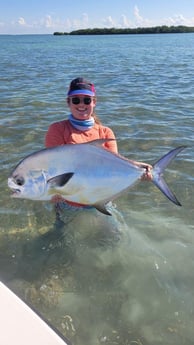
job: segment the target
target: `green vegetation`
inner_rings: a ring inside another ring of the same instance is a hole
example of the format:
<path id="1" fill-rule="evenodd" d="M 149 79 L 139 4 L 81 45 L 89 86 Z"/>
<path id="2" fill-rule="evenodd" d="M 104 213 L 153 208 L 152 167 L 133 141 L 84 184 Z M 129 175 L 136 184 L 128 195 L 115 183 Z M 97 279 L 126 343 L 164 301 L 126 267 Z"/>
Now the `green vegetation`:
<path id="1" fill-rule="evenodd" d="M 179 25 L 181 26 L 168 26 L 164 25 L 162 26 L 151 27 L 139 28 L 127 28 L 123 29 L 117 28 L 97 28 L 89 29 L 91 28 L 86 29 L 82 29 L 73 31 L 69 33 L 64 32 L 54 32 L 54 35 L 101 35 L 122 34 L 149 34 L 180 33 L 190 33 L 194 32 L 194 27 L 190 27 Z"/>
<path id="2" fill-rule="evenodd" d="M 69 33 L 65 32 L 54 32 L 54 35 L 59 35 L 57 36 L 62 35 L 69 35 Z"/>

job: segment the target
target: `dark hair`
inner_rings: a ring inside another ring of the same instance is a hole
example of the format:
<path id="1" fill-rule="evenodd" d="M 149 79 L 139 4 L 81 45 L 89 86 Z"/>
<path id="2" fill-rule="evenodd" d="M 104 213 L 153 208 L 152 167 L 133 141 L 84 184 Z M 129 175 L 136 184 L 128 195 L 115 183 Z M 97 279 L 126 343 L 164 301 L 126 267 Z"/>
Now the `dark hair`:
<path id="1" fill-rule="evenodd" d="M 71 81 L 67 95 L 67 96 L 71 96 L 81 94 L 90 96 L 94 97 L 95 95 L 95 89 L 94 84 L 93 84 L 85 79 L 81 77 L 78 77 Z"/>
<path id="2" fill-rule="evenodd" d="M 94 85 L 89 81 L 81 77 L 77 77 L 79 78 L 76 78 L 71 81 L 67 95 L 67 101 L 69 104 L 69 96 L 71 96 L 81 94 L 90 96 L 96 99 L 96 93 Z M 92 116 L 94 119 L 96 124 L 102 124 L 96 113 L 93 113 Z"/>
<path id="3" fill-rule="evenodd" d="M 92 115 L 94 119 L 96 124 L 102 124 L 102 123 L 99 118 L 96 114 L 97 113 L 93 113 Z"/>

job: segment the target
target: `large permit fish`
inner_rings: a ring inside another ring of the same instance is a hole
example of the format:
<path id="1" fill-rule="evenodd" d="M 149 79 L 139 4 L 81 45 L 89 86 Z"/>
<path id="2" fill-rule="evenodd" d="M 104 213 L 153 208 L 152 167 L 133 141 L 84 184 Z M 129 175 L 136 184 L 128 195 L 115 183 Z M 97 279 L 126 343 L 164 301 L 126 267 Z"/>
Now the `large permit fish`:
<path id="1" fill-rule="evenodd" d="M 105 208 L 107 203 L 115 199 L 128 189 L 144 175 L 146 171 L 144 167 L 139 167 L 132 161 L 130 161 L 120 155 L 114 154 L 100 146 L 105 140 L 97 140 L 89 143 L 69 145 L 69 144 L 52 148 L 43 149 L 37 152 L 32 153 L 22 160 L 15 168 L 8 179 L 8 185 L 12 192 L 12 197 L 36 200 L 51 200 L 58 195 L 68 202 L 77 204 L 93 206 L 101 212 L 110 215 L 109 211 Z M 171 201 L 177 205 L 181 205 L 174 194 L 172 193 L 162 177 L 163 172 L 167 166 L 186 146 L 180 146 L 170 151 L 158 161 L 154 164 L 152 172 L 153 177 L 152 181 Z"/>

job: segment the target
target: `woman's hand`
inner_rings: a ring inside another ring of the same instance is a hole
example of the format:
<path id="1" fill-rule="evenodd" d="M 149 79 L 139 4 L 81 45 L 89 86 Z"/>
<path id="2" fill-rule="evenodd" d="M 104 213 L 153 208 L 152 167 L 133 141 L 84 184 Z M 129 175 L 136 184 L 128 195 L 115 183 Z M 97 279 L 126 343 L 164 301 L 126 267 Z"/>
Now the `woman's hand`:
<path id="1" fill-rule="evenodd" d="M 143 168 L 145 169 L 145 173 L 142 175 L 141 180 L 146 181 L 151 181 L 153 178 L 152 174 L 153 166 L 149 164 L 146 163 L 133 161 L 133 163 L 135 163 L 139 168 Z"/>
<path id="2" fill-rule="evenodd" d="M 152 165 L 148 164 L 144 164 L 143 162 L 142 168 L 146 169 L 145 170 L 145 173 L 142 175 L 141 180 L 146 181 L 152 181 L 153 178 L 152 173 L 153 168 Z"/>

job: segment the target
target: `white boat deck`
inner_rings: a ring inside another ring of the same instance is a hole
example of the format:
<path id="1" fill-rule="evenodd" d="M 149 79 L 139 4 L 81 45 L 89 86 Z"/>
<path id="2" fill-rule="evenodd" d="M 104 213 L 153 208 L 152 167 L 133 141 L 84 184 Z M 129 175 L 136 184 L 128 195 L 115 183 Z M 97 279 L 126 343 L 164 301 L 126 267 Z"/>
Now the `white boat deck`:
<path id="1" fill-rule="evenodd" d="M 62 338 L 27 305 L 0 281 L 0 345 L 70 345 L 70 343 L 67 344 Z"/>

